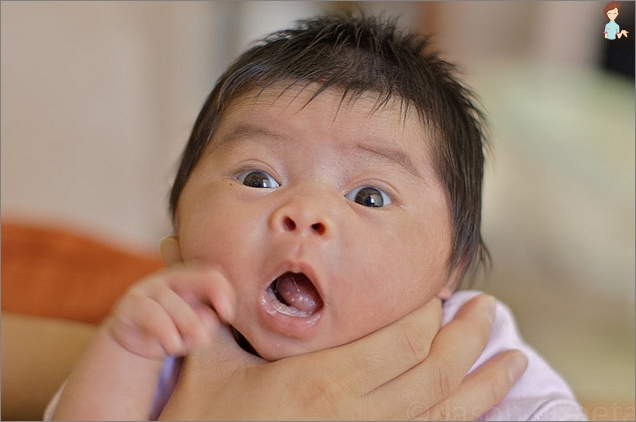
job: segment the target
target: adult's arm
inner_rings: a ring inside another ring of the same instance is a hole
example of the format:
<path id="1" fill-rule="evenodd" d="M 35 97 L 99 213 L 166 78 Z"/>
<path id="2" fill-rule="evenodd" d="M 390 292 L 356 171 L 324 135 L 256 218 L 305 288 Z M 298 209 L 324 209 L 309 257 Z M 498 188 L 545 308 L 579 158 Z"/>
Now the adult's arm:
<path id="1" fill-rule="evenodd" d="M 55 318 L 33 316 L 3 311 L 2 316 L 2 418 L 6 420 L 41 420 L 46 406 L 56 391 L 68 376 L 79 357 L 95 334 L 96 325 Z"/>

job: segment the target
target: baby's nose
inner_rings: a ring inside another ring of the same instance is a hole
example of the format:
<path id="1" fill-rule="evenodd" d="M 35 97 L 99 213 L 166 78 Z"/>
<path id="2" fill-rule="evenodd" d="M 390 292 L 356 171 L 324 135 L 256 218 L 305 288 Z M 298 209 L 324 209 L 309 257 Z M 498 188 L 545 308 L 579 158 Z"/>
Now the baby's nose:
<path id="1" fill-rule="evenodd" d="M 286 233 L 294 233 L 300 235 L 316 235 L 324 238 L 334 236 L 336 225 L 332 214 L 333 210 L 330 210 L 327 204 L 321 202 L 319 198 L 294 198 L 277 209 L 272 215 L 270 221 L 270 226 L 275 232 Z"/>

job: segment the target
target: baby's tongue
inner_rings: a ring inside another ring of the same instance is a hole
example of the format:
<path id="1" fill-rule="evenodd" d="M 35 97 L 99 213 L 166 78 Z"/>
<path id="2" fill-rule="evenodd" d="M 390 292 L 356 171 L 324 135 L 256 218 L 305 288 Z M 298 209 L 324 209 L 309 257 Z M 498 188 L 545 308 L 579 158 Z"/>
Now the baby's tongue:
<path id="1" fill-rule="evenodd" d="M 322 301 L 314 286 L 311 282 L 304 274 L 300 274 L 288 272 L 279 277 L 276 282 L 276 289 L 279 295 L 288 306 L 293 307 L 303 312 L 312 314 L 318 310 L 322 305 Z"/>

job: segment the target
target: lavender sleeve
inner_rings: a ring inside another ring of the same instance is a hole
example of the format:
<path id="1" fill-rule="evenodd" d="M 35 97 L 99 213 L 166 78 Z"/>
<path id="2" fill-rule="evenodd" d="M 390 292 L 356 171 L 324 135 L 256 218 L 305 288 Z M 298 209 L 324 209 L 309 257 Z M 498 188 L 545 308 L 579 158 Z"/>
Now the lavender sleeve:
<path id="1" fill-rule="evenodd" d="M 480 420 L 507 421 L 519 420 L 530 421 L 559 421 L 563 420 L 574 421 L 587 420 L 586 416 L 568 384 L 536 351 L 521 338 L 514 318 L 509 308 L 501 302 L 497 302 L 496 312 L 487 346 L 469 372 L 500 352 L 509 349 L 518 349 L 525 353 L 528 358 L 528 366 L 524 374 L 499 404 L 481 416 Z M 481 293 L 476 291 L 459 291 L 454 294 L 443 304 L 443 324 L 451 320 L 461 306 L 473 297 Z"/>

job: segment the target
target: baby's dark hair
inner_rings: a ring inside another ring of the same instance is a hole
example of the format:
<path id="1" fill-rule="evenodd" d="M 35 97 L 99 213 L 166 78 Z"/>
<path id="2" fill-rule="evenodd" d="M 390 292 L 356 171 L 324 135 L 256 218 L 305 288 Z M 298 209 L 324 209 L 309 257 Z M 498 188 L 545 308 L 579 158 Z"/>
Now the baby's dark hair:
<path id="1" fill-rule="evenodd" d="M 459 268 L 461 276 L 488 262 L 488 253 L 481 236 L 481 202 L 485 140 L 483 114 L 475 104 L 476 100 L 472 92 L 457 80 L 455 67 L 430 50 L 429 38 L 421 34 L 401 32 L 398 28 L 396 19 L 341 13 L 299 21 L 294 28 L 273 33 L 257 43 L 240 56 L 218 80 L 198 116 L 183 154 L 170 196 L 170 210 L 176 230 L 176 213 L 179 197 L 192 171 L 215 132 L 224 113 L 233 101 L 248 93 L 265 89 L 274 84 L 285 83 L 289 86 L 316 84 L 319 88 L 313 97 L 330 88 L 342 90 L 344 98 L 354 99 L 367 92 L 378 93 L 378 108 L 392 99 L 400 100 L 404 114 L 409 107 L 415 107 L 427 133 L 423 133 L 422 141 L 432 137 L 431 147 L 437 172 L 448 192 L 451 206 L 453 238 L 449 269 Z"/>

